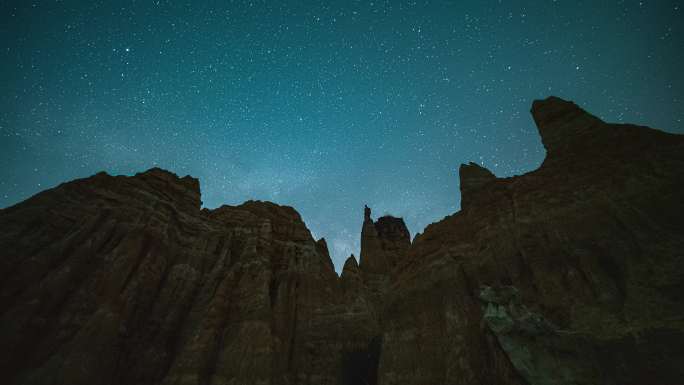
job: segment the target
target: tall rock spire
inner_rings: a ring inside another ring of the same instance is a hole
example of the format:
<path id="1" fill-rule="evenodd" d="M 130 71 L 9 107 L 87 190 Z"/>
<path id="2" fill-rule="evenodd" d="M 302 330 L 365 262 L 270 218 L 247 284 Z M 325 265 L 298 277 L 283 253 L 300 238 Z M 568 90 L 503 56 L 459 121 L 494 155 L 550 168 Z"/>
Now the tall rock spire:
<path id="1" fill-rule="evenodd" d="M 368 206 L 364 206 L 364 220 L 362 228 L 361 237 L 360 269 L 365 272 L 370 273 L 388 273 L 395 264 L 404 256 L 410 245 L 410 234 L 402 218 L 398 218 L 390 216 L 384 216 L 380 218 L 375 222 L 371 219 L 371 210 Z"/>

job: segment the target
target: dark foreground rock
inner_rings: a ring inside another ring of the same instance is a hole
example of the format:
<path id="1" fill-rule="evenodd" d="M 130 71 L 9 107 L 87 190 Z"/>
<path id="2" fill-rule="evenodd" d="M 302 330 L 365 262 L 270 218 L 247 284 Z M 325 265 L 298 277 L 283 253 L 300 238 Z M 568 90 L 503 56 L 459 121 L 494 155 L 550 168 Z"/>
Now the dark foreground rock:
<path id="1" fill-rule="evenodd" d="M 462 210 L 428 227 L 412 244 L 402 219 L 388 216 L 374 221 L 369 208 L 364 215 L 360 264 L 350 257 L 339 277 L 334 273 L 325 240 L 314 240 L 294 208 L 253 201 L 212 210 L 202 209 L 198 180 L 155 169 L 130 177 L 101 174 L 64 184 L 0 211 L 0 377 L 5 384 L 629 384 L 682 384 L 684 369 L 684 138 L 645 127 L 607 124 L 569 102 L 554 97 L 533 103 L 532 113 L 548 155 L 539 170 L 504 180 L 475 164 L 461 166 Z"/>

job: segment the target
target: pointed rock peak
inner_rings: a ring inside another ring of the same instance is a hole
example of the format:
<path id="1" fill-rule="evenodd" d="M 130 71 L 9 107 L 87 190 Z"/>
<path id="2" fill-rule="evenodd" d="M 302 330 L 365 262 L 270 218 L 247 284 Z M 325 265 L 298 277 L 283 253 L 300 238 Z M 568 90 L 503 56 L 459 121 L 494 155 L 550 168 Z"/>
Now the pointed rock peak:
<path id="1" fill-rule="evenodd" d="M 496 180 L 496 176 L 489 170 L 477 164 L 471 162 L 468 164 L 462 164 L 459 169 L 461 198 L 461 208 L 465 208 L 467 206 L 473 201 L 484 186 L 491 182 Z"/>
<path id="2" fill-rule="evenodd" d="M 368 221 L 372 221 L 371 216 L 371 209 L 366 205 L 364 205 L 364 222 Z"/>
<path id="3" fill-rule="evenodd" d="M 323 237 L 316 241 L 316 245 L 317 249 L 325 255 L 329 255 L 329 251 L 326 240 Z"/>
<path id="4" fill-rule="evenodd" d="M 548 155 L 555 156 L 558 152 L 567 151 L 570 146 L 580 144 L 591 138 L 597 128 L 603 122 L 598 118 L 590 114 L 571 101 L 567 101 L 554 96 L 551 96 L 543 100 L 535 100 L 532 105 L 531 112 L 545 148 Z"/>
<path id="5" fill-rule="evenodd" d="M 358 269 L 358 264 L 355 256 L 353 255 L 355 254 L 351 254 L 346 260 L 344 265 L 343 270 L 352 269 Z"/>
<path id="6" fill-rule="evenodd" d="M 315 244 L 317 252 L 322 258 L 325 265 L 330 271 L 334 271 L 334 265 L 330 256 L 329 251 L 326 240 L 324 238 L 320 238 Z"/>
<path id="7" fill-rule="evenodd" d="M 360 272 L 359 266 L 353 253 L 350 257 L 348 257 L 344 264 L 340 278 L 347 279 L 351 277 L 355 277 L 359 276 Z"/>

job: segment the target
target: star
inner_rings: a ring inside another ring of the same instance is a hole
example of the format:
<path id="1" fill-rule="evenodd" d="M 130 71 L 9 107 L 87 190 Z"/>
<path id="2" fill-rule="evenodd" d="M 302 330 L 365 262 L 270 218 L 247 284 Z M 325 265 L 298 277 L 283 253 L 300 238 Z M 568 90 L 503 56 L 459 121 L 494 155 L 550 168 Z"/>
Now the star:
<path id="1" fill-rule="evenodd" d="M 124 8 L 118 3 L 75 0 L 66 5 L 58 1 L 46 8 L 35 2 L 18 2 L 3 19 L 3 45 L 0 51 L 0 180 L 6 188 L 0 195 L 0 207 L 11 206 L 48 187 L 101 172 L 130 175 L 156 166 L 200 178 L 203 203 L 207 209 L 257 198 L 294 206 L 315 234 L 327 238 L 338 271 L 350 253 L 357 254 L 363 203 L 379 211 L 403 217 L 413 235 L 428 224 L 455 212 L 460 205 L 457 170 L 461 163 L 478 162 L 502 178 L 531 171 L 540 165 L 546 154 L 529 112 L 532 101 L 553 94 L 586 106 L 605 120 L 644 124 L 674 133 L 684 132 L 684 75 L 680 70 L 684 37 L 676 22 L 681 6 L 666 2 L 617 2 L 595 7 L 557 1 L 486 2 L 471 0 L 456 2 L 330 2 L 326 4 L 292 2 L 215 2 L 206 4 L 157 1 L 133 2 Z"/>

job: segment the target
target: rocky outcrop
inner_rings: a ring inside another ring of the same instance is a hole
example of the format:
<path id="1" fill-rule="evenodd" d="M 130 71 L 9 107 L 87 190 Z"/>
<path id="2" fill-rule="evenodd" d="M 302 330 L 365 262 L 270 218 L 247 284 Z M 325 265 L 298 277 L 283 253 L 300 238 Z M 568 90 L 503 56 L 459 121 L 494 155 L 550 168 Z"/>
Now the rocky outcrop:
<path id="1" fill-rule="evenodd" d="M 361 232 L 361 250 L 359 268 L 360 268 L 368 299 L 372 302 L 375 318 L 379 321 L 381 304 L 389 287 L 390 279 L 390 274 L 397 264 L 405 257 L 410 245 L 410 235 L 403 219 L 385 215 L 374 222 L 371 217 L 371 208 L 364 206 L 364 220 Z"/>
<path id="2" fill-rule="evenodd" d="M 337 280 L 324 241 L 315 242 L 294 209 L 265 202 L 247 202 L 239 206 L 224 206 L 214 210 L 200 210 L 199 185 L 194 179 L 156 169 L 131 177 L 113 177 L 103 173 L 90 178 L 67 183 L 0 212 L 1 248 L 0 364 L 4 383 L 39 384 L 54 383 L 87 384 L 296 383 L 335 383 L 340 378 L 343 331 L 333 332 L 338 326 Z"/>
<path id="3" fill-rule="evenodd" d="M 460 167 L 462 210 L 426 228 L 412 243 L 403 220 L 387 216 L 374 221 L 366 207 L 362 228 L 360 263 L 352 255 L 337 278 L 324 239 L 314 240 L 297 212 L 289 207 L 257 201 L 210 210 L 202 209 L 198 180 L 155 169 L 130 177 L 101 174 L 63 184 L 0 212 L 0 372 L 6 384 L 609 384 L 677 384 L 684 378 L 684 216 L 684 138 L 639 126 L 607 124 L 572 103 L 554 97 L 533 103 L 532 113 L 548 156 L 539 169 L 517 177 L 499 178 L 475 163 Z"/>
<path id="4" fill-rule="evenodd" d="M 475 165 L 462 168 L 461 185 L 465 194 L 462 211 L 431 225 L 413 242 L 404 263 L 394 270 L 383 320 L 383 345 L 379 373 L 382 384 L 420 384 L 435 383 L 477 384 L 498 383 L 546 384 L 676 384 L 684 377 L 684 369 L 676 362 L 684 362 L 684 290 L 684 199 L 684 138 L 640 126 L 606 124 L 569 101 L 553 98 L 534 102 L 532 112 L 548 156 L 538 170 L 511 178 L 495 178 Z M 506 290 L 518 293 L 506 299 L 480 294 L 485 289 L 499 293 Z M 426 359 L 415 362 L 416 350 Z"/>
<path id="5" fill-rule="evenodd" d="M 461 203 L 461 209 L 463 210 L 470 205 L 473 200 L 479 199 L 478 197 L 487 193 L 482 188 L 496 179 L 493 173 L 483 167 L 471 162 L 468 165 L 462 164 L 459 169 L 460 181 Z"/>
<path id="6" fill-rule="evenodd" d="M 410 237 L 408 229 L 402 219 L 389 216 L 384 216 L 380 218 L 375 222 L 371 219 L 371 210 L 367 205 L 364 209 L 364 220 L 361 232 L 361 242 L 360 269 L 365 273 L 374 273 L 388 275 L 394 267 L 403 257 L 410 246 Z"/>

